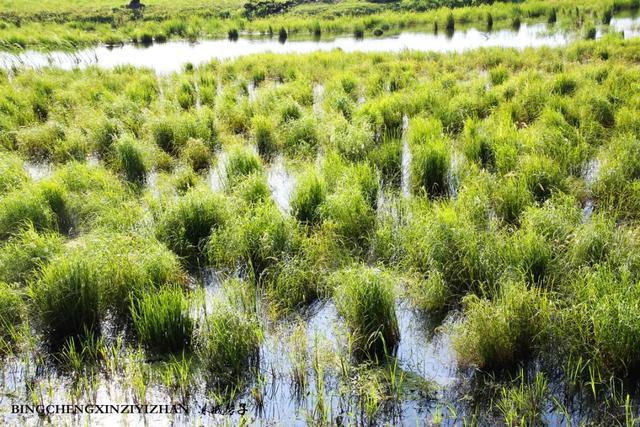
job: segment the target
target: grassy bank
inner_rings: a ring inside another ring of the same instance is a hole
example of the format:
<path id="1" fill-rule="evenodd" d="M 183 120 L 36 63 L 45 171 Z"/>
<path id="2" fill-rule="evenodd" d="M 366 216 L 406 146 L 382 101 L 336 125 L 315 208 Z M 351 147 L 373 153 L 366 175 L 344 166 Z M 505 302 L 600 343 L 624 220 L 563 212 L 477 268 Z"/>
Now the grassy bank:
<path id="1" fill-rule="evenodd" d="M 75 2 L 71 3 L 4 1 L 0 12 L 0 47 L 4 50 L 18 50 L 27 48 L 71 50 L 98 44 L 116 45 L 131 42 L 143 45 L 177 39 L 193 41 L 206 38 L 225 38 L 236 39 L 239 35 L 246 36 L 278 37 L 282 41 L 293 38 L 319 39 L 344 34 L 372 37 L 395 33 L 407 29 L 449 32 L 469 26 L 489 31 L 517 26 L 526 22 L 548 22 L 561 28 L 580 28 L 584 25 L 607 22 L 614 11 L 637 10 L 640 5 L 634 0 L 577 2 L 573 0 L 529 1 L 522 3 L 500 2 L 489 5 L 469 5 L 464 2 L 442 3 L 430 3 L 405 1 L 388 3 L 373 3 L 349 0 L 327 5 L 320 3 L 302 3 L 277 13 L 253 14 L 240 2 L 230 1 L 219 4 L 151 1 L 143 11 L 133 11 L 113 2 Z"/>

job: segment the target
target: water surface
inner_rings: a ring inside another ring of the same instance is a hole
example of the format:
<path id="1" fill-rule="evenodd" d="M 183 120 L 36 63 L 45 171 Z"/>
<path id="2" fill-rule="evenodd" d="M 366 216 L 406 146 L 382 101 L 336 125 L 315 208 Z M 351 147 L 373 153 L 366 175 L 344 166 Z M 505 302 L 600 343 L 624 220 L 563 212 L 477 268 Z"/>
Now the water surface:
<path id="1" fill-rule="evenodd" d="M 344 36 L 329 40 L 304 41 L 292 40 L 282 43 L 276 39 L 264 38 L 241 38 L 235 41 L 227 40 L 206 40 L 198 42 L 175 41 L 164 43 L 157 43 L 147 47 L 131 44 L 115 47 L 103 46 L 71 52 L 55 51 L 46 53 L 30 50 L 17 54 L 0 51 L 0 67 L 7 69 L 20 66 L 35 67 L 55 66 L 65 69 L 82 68 L 93 65 L 109 68 L 124 65 L 150 68 L 159 74 L 168 74 L 178 71 L 187 63 L 196 65 L 215 60 L 228 60 L 259 53 L 306 53 L 339 49 L 346 52 L 400 52 L 405 50 L 443 52 L 456 52 L 485 47 L 499 47 L 523 49 L 529 47 L 562 46 L 580 37 L 580 33 L 557 31 L 546 23 L 530 24 L 523 23 L 518 30 L 506 29 L 488 32 L 473 28 L 457 31 L 452 34 L 417 32 L 403 32 L 397 35 L 362 39 Z M 626 39 L 640 35 L 640 17 L 615 17 L 608 26 L 598 29 L 597 38 L 609 31 L 623 32 Z"/>

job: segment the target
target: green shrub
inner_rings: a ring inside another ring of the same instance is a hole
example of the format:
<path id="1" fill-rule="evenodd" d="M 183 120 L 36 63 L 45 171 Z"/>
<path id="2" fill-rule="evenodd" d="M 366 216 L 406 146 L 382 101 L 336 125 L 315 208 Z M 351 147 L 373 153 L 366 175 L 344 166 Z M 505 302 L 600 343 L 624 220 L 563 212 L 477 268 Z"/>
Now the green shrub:
<path id="1" fill-rule="evenodd" d="M 452 33 L 455 29 L 455 22 L 454 17 L 452 13 L 450 13 L 447 15 L 445 27 L 446 31 Z"/>
<path id="2" fill-rule="evenodd" d="M 131 301 L 131 311 L 133 327 L 140 342 L 151 352 L 170 353 L 178 353 L 189 349 L 191 345 L 194 323 L 190 316 L 188 302 L 182 290 L 178 287 L 167 287 L 156 293 L 146 293 Z"/>
<path id="3" fill-rule="evenodd" d="M 393 353 L 396 346 L 400 339 L 400 335 L 395 310 L 395 298 L 391 281 L 385 273 L 366 267 L 355 267 L 335 272 L 330 280 L 335 284 L 335 301 L 339 312 L 345 320 L 351 332 L 353 340 L 352 348 L 356 356 L 380 360 Z"/>

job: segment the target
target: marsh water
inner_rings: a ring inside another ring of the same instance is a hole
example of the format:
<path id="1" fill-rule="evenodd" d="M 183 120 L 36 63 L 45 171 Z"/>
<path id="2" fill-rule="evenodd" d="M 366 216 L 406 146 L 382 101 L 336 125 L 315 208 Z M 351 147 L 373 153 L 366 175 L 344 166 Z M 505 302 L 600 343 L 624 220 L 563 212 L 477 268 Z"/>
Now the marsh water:
<path id="1" fill-rule="evenodd" d="M 523 49 L 528 47 L 561 46 L 581 37 L 581 32 L 560 30 L 545 23 L 530 24 L 524 23 L 517 29 L 503 29 L 490 32 L 473 28 L 464 29 L 447 34 L 443 31 L 436 33 L 409 31 L 394 35 L 359 39 L 352 36 L 342 36 L 326 40 L 289 40 L 282 42 L 275 38 L 240 38 L 236 40 L 205 40 L 197 42 L 174 41 L 146 46 L 131 44 L 113 47 L 103 46 L 71 52 L 55 51 L 46 53 L 30 50 L 18 53 L 0 52 L 0 67 L 7 69 L 18 67 L 42 67 L 51 66 L 70 69 L 95 65 L 108 68 L 124 65 L 151 68 L 158 74 L 168 74 L 178 71 L 187 63 L 197 65 L 213 60 L 227 60 L 249 55 L 269 52 L 278 54 L 291 53 L 306 53 L 339 49 L 346 52 L 400 52 L 404 50 L 431 52 L 461 52 L 467 50 L 487 47 L 499 47 Z M 640 18 L 636 16 L 617 16 L 612 19 L 609 26 L 598 28 L 597 38 L 607 32 L 622 32 L 625 38 L 640 36 Z"/>

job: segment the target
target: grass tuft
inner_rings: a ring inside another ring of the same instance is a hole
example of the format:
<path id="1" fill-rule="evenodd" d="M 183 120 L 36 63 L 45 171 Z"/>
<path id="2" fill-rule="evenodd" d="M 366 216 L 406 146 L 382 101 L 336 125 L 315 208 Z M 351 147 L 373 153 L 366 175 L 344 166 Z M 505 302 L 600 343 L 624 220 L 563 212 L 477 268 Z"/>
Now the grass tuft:
<path id="1" fill-rule="evenodd" d="M 156 293 L 146 293 L 131 301 L 131 311 L 133 326 L 136 334 L 141 343 L 151 352 L 168 353 L 176 354 L 190 349 L 194 325 L 189 312 L 189 304 L 181 288 L 168 286 Z"/>
<path id="2" fill-rule="evenodd" d="M 336 287 L 334 296 L 338 310 L 345 320 L 353 336 L 353 349 L 358 357 L 381 360 L 392 354 L 400 338 L 400 334 L 395 311 L 395 299 L 391 281 L 385 273 L 366 267 L 355 267 L 338 271 L 330 278 Z"/>

